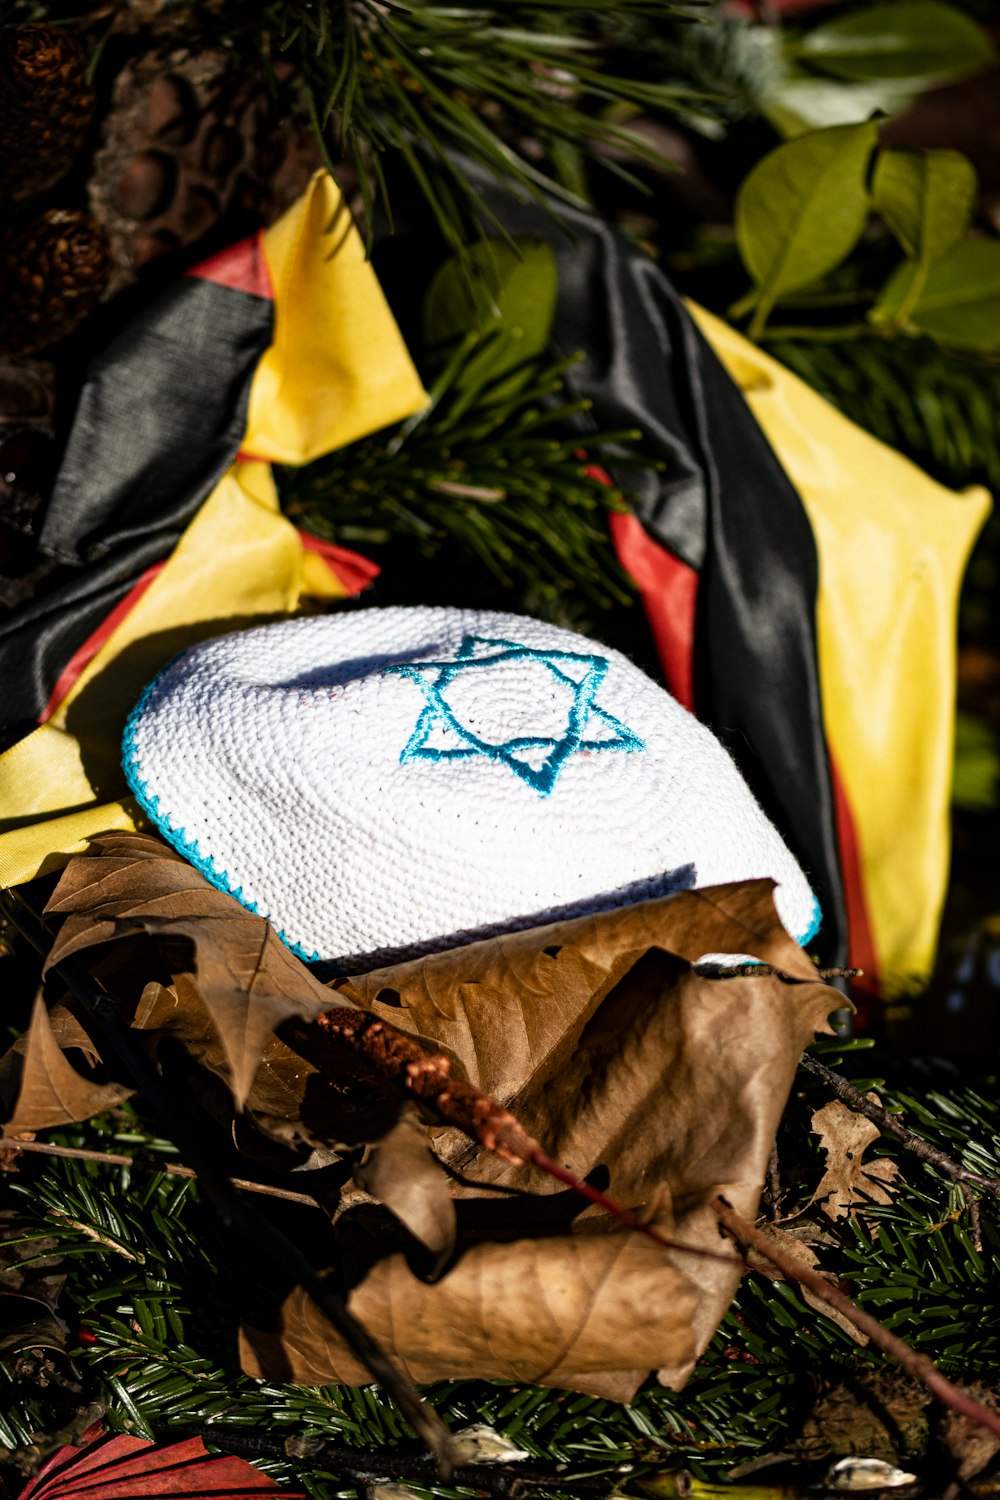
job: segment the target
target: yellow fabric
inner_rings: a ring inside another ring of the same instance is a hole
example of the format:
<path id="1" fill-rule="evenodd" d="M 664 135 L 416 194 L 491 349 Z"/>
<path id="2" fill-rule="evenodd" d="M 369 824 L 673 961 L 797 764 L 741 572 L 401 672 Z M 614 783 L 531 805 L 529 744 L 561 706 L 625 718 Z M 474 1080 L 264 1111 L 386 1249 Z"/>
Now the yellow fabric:
<path id="1" fill-rule="evenodd" d="M 337 211 L 341 197 L 328 177 L 320 176 L 290 213 L 263 236 L 275 297 L 276 340 L 254 375 L 244 451 L 256 457 L 234 463 L 189 524 L 163 570 L 92 660 L 50 720 L 0 757 L 0 885 L 15 885 L 59 867 L 99 832 L 135 827 L 138 813 L 120 768 L 120 742 L 125 720 L 145 684 L 179 651 L 201 639 L 297 611 L 306 597 L 333 600 L 347 593 L 319 558 L 303 549 L 296 530 L 280 511 L 268 458 L 299 463 L 418 410 L 427 399 L 353 227 Z M 307 375 L 299 374 L 295 337 L 305 341 Z"/>
<path id="2" fill-rule="evenodd" d="M 413 413 L 428 401 L 340 193 L 327 173 L 319 173 L 302 199 L 264 237 L 264 249 L 275 300 L 275 340 L 259 364 L 251 391 L 245 451 L 274 462 L 300 465 Z"/>
<path id="3" fill-rule="evenodd" d="M 984 489 L 952 493 L 850 421 L 785 368 L 700 307 L 691 306 L 692 315 L 745 396 L 802 500 L 816 536 L 820 575 L 817 614 L 819 666 L 828 742 L 855 819 L 861 869 L 884 995 L 900 994 L 926 978 L 932 965 L 949 867 L 949 803 L 953 749 L 957 597 L 968 554 L 991 506 Z"/>

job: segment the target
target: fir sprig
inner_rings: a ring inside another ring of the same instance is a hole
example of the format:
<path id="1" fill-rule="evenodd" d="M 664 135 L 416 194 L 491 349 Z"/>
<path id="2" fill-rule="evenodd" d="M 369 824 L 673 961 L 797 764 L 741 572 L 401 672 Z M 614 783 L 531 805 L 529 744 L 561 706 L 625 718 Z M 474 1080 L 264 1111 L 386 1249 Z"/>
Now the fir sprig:
<path id="1" fill-rule="evenodd" d="M 51 1256 L 54 1236 L 69 1275 L 60 1311 L 86 1335 L 71 1356 L 106 1401 L 109 1425 L 163 1437 L 195 1427 L 211 1442 L 213 1428 L 269 1433 L 277 1449 L 287 1436 L 315 1437 L 376 1450 L 404 1441 L 408 1433 L 390 1402 L 374 1388 L 300 1387 L 250 1380 L 235 1369 L 234 1332 L 241 1311 L 236 1290 L 217 1268 L 195 1186 L 154 1172 L 142 1177 L 121 1166 L 34 1158 L 38 1170 L 17 1196 Z M 796 1288 L 751 1275 L 682 1394 L 650 1384 L 628 1406 L 536 1387 L 467 1382 L 438 1384 L 428 1396 L 453 1425 L 486 1420 L 538 1458 L 571 1464 L 576 1472 L 609 1473 L 620 1463 L 684 1465 L 707 1476 L 757 1452 L 792 1445 L 815 1396 L 818 1371 L 826 1383 L 871 1377 L 879 1357 L 853 1343 L 838 1326 L 805 1306 Z M 993 1377 L 1000 1360 L 1000 1221 L 993 1205 L 983 1202 L 984 1253 L 971 1244 L 962 1196 L 927 1165 L 900 1155 L 906 1179 L 890 1207 L 867 1210 L 864 1221 L 829 1226 L 819 1257 L 859 1298 L 958 1378 Z M 904 1107 L 906 1122 L 980 1170 L 1000 1168 L 1000 1112 L 994 1091 L 956 1086 L 880 1089 L 887 1105 Z M 20 1448 L 66 1420 L 51 1387 L 37 1387 L 0 1365 L 0 1447 Z M 830 1099 L 822 1082 L 803 1071 L 781 1132 L 782 1171 L 800 1184 L 804 1202 L 821 1169 L 816 1137 L 809 1132 L 810 1113 Z M 144 1135 L 140 1123 L 122 1128 L 125 1112 L 59 1133 L 68 1145 L 135 1149 Z M 320 1500 L 344 1493 L 343 1479 L 302 1461 L 295 1473 Z M 851 1054 L 847 1070 L 860 1087 L 870 1085 L 865 1054 Z M 267 1466 L 277 1477 L 292 1477 L 292 1466 L 280 1459 Z M 101 1236 L 115 1237 L 132 1259 L 102 1244 Z M 165 1143 L 150 1138 L 145 1154 L 161 1155 Z M 886 1138 L 878 1153 L 896 1156 L 897 1148 Z"/>
<path id="2" fill-rule="evenodd" d="M 691 98 L 691 89 L 607 70 L 602 43 L 604 8 L 557 0 L 525 0 L 512 4 L 435 4 L 411 0 L 406 5 L 369 0 L 291 0 L 280 0 L 241 24 L 238 3 L 207 7 L 230 45 L 250 47 L 266 68 L 281 57 L 293 63 L 319 137 L 331 156 L 353 160 L 367 206 L 382 183 L 380 156 L 398 152 L 409 165 L 453 249 L 463 251 L 463 218 L 485 225 L 492 220 L 449 157 L 448 148 L 457 148 L 502 179 L 512 181 L 539 197 L 552 186 L 544 169 L 546 153 L 559 143 L 596 152 L 613 145 L 635 157 L 659 160 L 657 151 L 607 116 L 606 106 L 621 102 L 668 113 Z M 694 7 L 641 0 L 619 0 L 618 11 L 639 15 L 692 15 Z M 423 145 L 440 166 L 436 179 L 425 172 L 414 147 Z M 625 169 L 604 157 L 612 172 Z"/>
<path id="3" fill-rule="evenodd" d="M 409 537 L 426 556 L 435 553 L 445 541 L 478 559 L 504 586 L 529 585 L 541 596 L 557 597 L 573 586 L 598 606 L 631 602 L 632 595 L 612 553 L 606 522 L 607 509 L 628 509 L 624 497 L 593 472 L 592 462 L 609 448 L 637 441 L 636 431 L 587 435 L 585 455 L 573 428 L 589 403 L 560 401 L 561 377 L 577 357 L 526 370 L 512 391 L 510 371 L 469 398 L 458 380 L 465 361 L 482 344 L 478 342 L 450 363 L 433 390 L 429 407 L 407 423 L 344 448 L 301 470 L 286 470 L 282 482 L 284 509 L 309 529 L 344 543 L 374 546 Z"/>

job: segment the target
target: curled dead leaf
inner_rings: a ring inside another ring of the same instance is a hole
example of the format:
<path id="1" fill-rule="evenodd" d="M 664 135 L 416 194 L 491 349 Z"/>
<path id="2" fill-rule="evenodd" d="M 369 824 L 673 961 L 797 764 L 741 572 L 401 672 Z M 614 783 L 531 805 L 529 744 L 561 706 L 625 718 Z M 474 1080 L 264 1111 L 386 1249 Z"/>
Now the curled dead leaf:
<path id="1" fill-rule="evenodd" d="M 386 1206 L 425 1247 L 433 1257 L 432 1275 L 436 1272 L 454 1249 L 456 1225 L 455 1209 L 447 1179 L 430 1148 L 427 1131 L 413 1105 L 405 1104 L 397 1122 L 387 1135 L 367 1150 L 364 1161 L 354 1172 L 354 1180 L 357 1186 Z"/>
<path id="2" fill-rule="evenodd" d="M 821 1147 L 826 1155 L 826 1170 L 810 1202 L 819 1204 L 823 1213 L 833 1221 L 858 1213 L 868 1204 L 889 1205 L 893 1200 L 893 1186 L 900 1174 L 898 1164 L 884 1157 L 863 1162 L 864 1151 L 881 1135 L 878 1128 L 866 1118 L 853 1112 L 839 1100 L 834 1100 L 812 1115 L 812 1129 L 819 1134 Z M 878 1096 L 870 1092 L 868 1098 L 879 1104 Z"/>
<path id="3" fill-rule="evenodd" d="M 841 998 L 823 986 L 775 916 L 769 881 L 675 896 L 479 943 L 338 983 L 335 991 L 412 1036 L 432 1037 L 461 1064 L 471 1083 L 500 1100 L 558 1161 L 638 1214 L 658 1215 L 673 1202 L 675 1238 L 717 1256 L 721 1248 L 710 1200 L 719 1188 L 753 1214 L 770 1147 L 801 1050 Z M 664 1252 L 645 1242 L 660 1278 L 643 1299 L 647 1330 L 632 1337 L 637 1274 L 622 1248 L 634 1238 L 555 1190 L 551 1180 L 488 1155 L 455 1130 L 437 1135 L 436 1152 L 468 1180 L 457 1192 L 460 1258 L 438 1284 L 425 1287 L 398 1255 L 374 1264 L 352 1292 L 351 1308 L 389 1343 L 402 1364 L 420 1381 L 462 1373 L 554 1383 L 627 1400 L 653 1367 L 665 1383 L 679 1385 L 710 1338 L 736 1287 L 739 1265 Z M 363 1379 L 344 1348 L 303 1298 L 292 1296 L 275 1335 L 246 1329 L 243 1346 L 248 1370 L 310 1381 Z M 804 981 L 793 985 L 769 977 L 714 980 L 694 972 L 690 962 L 708 951 L 750 953 Z M 586 1229 L 609 1231 L 588 1235 L 604 1300 L 579 1275 Z M 294 1027 L 293 1047 L 326 1070 L 309 1024 Z M 550 1281 L 561 1287 L 571 1274 L 576 1291 L 547 1301 Z M 490 1188 L 527 1189 L 536 1196 L 493 1199 Z M 676 1325 L 672 1309 L 689 1309 Z"/>

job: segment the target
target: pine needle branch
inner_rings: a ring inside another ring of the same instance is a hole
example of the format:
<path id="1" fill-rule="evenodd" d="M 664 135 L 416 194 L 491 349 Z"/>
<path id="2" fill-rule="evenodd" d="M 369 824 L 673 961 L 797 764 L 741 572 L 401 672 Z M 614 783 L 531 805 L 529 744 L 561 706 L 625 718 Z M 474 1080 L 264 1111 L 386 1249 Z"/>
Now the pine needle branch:
<path id="1" fill-rule="evenodd" d="M 615 559 L 606 524 L 607 511 L 628 509 L 624 496 L 595 477 L 590 466 L 613 449 L 616 469 L 643 465 L 642 455 L 629 450 L 641 436 L 635 431 L 587 435 L 584 459 L 577 425 L 588 403 L 559 400 L 562 376 L 573 358 L 522 370 L 518 388 L 463 390 L 459 378 L 484 345 L 475 335 L 457 349 L 431 392 L 430 406 L 400 426 L 351 445 L 301 469 L 287 469 L 281 476 L 283 510 L 306 528 L 346 544 L 376 546 L 411 538 L 425 556 L 433 556 L 447 542 L 476 559 L 507 589 L 519 584 L 562 594 L 569 586 L 599 607 L 631 603 L 634 595 Z"/>
<path id="2" fill-rule="evenodd" d="M 83 11 L 68 0 L 47 7 L 46 19 L 90 26 L 100 47 L 116 29 L 145 31 L 153 44 L 225 51 L 273 97 L 302 100 L 326 158 L 356 165 L 370 233 L 371 207 L 383 173 L 378 157 L 400 155 L 461 254 L 473 226 L 484 226 L 488 217 L 473 188 L 458 173 L 452 176 L 453 197 L 419 169 L 419 147 L 443 159 L 455 147 L 499 178 L 546 202 L 558 191 L 557 174 L 549 169 L 553 150 L 562 144 L 597 161 L 609 148 L 663 166 L 659 151 L 615 120 L 612 107 L 682 113 L 696 96 L 703 112 L 713 109 L 711 92 L 624 66 L 616 71 L 606 44 L 607 7 L 554 0 L 521 0 L 505 4 L 472 0 L 460 6 L 411 0 L 405 5 L 372 0 L 271 0 L 249 7 L 236 0 L 163 0 L 144 15 L 136 8 L 95 0 Z M 616 0 L 619 14 L 660 24 L 664 18 L 692 19 L 703 0 Z M 37 20 L 34 0 L 12 0 L 12 19 Z"/>
<path id="3" fill-rule="evenodd" d="M 712 1203 L 720 1224 L 737 1244 L 752 1249 L 775 1266 L 785 1280 L 800 1284 L 846 1319 L 952 1410 L 1000 1438 L 1000 1417 L 951 1382 L 928 1356 L 918 1353 L 876 1319 L 859 1307 L 825 1276 L 806 1267 L 779 1249 L 772 1240 L 734 1210 L 721 1194 Z"/>

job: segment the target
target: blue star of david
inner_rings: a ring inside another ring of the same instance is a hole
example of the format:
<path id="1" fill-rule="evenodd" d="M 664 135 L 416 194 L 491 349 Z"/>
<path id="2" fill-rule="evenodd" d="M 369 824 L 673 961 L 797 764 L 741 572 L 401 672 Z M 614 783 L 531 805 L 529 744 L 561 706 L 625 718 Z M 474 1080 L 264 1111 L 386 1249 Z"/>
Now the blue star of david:
<path id="1" fill-rule="evenodd" d="M 397 664 L 384 669 L 419 682 L 427 702 L 400 757 L 400 764 L 421 760 L 442 761 L 467 760 L 480 755 L 504 764 L 541 797 L 550 795 L 568 758 L 577 752 L 636 751 L 646 748 L 642 738 L 594 701 L 608 670 L 608 661 L 600 656 L 568 651 L 535 649 L 507 639 L 467 635 L 452 660 Z M 574 693 L 563 736 L 518 736 L 496 743 L 482 739 L 459 720 L 443 693 L 460 674 L 488 672 L 503 664 L 518 661 L 537 661 Z M 463 742 L 458 746 L 444 748 L 427 744 L 434 730 L 445 727 Z M 584 737 L 588 724 L 596 720 L 611 734 L 599 739 Z M 538 767 L 527 763 L 522 752 L 548 748 L 548 753 Z M 582 676 L 573 675 L 570 669 L 582 670 Z"/>

